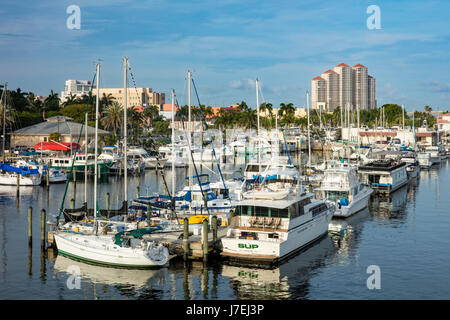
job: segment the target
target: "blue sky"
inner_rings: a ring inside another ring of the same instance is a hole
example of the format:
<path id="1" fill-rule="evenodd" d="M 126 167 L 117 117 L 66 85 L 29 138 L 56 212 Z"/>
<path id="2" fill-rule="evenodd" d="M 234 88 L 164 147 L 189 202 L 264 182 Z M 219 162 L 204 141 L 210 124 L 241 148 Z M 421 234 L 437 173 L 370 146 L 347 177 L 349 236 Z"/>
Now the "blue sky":
<path id="1" fill-rule="evenodd" d="M 51 90 L 60 93 L 66 79 L 92 79 L 97 59 L 102 59 L 101 87 L 122 87 L 122 57 L 127 55 L 138 87 L 150 87 L 157 91 L 166 93 L 170 103 L 170 90 L 175 88 L 180 104 L 186 103 L 186 71 L 191 70 L 199 92 L 201 102 L 207 105 L 224 106 L 245 100 L 253 108 L 256 102 L 254 83 L 256 76 L 260 79 L 264 100 L 277 106 L 282 102 L 288 101 L 299 107 L 306 105 L 305 91 L 310 88 L 312 78 L 342 62 L 352 65 L 360 63 L 368 67 L 370 75 L 376 78 L 378 106 L 387 103 L 404 104 L 407 110 L 422 109 L 427 103 L 435 110 L 449 110 L 450 86 L 450 18 L 450 1 L 344 1 L 256 1 L 250 0 L 180 1 L 152 0 L 148 1 L 110 0 L 96 0 L 20 1 L 2 0 L 0 11 L 0 82 L 8 81 L 10 87 L 47 95 Z M 77 4 L 81 10 L 81 30 L 71 30 L 66 27 L 66 7 Z M 365 22 L 369 16 L 366 12 L 368 5 L 379 5 L 381 12 L 381 30 L 369 30 Z"/>

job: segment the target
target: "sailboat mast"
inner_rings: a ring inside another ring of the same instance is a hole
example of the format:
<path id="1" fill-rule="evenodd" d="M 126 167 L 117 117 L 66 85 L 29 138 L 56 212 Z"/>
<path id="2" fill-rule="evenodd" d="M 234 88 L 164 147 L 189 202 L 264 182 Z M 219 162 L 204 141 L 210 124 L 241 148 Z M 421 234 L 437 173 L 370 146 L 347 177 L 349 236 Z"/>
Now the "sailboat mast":
<path id="1" fill-rule="evenodd" d="M 191 151 L 192 145 L 192 132 L 191 111 L 191 76 L 192 76 L 190 71 L 189 70 L 187 74 L 188 86 L 188 140 L 189 148 Z M 189 188 L 192 193 L 192 161 L 190 156 L 189 158 L 188 174 L 189 180 L 188 178 Z"/>
<path id="2" fill-rule="evenodd" d="M 87 132 L 88 128 L 87 129 L 88 121 L 88 114 L 86 111 L 85 118 L 85 170 L 84 174 L 85 178 L 84 188 L 85 196 L 85 202 L 87 205 L 87 162 L 88 144 L 88 134 Z M 42 146 L 41 149 L 42 151 Z"/>
<path id="3" fill-rule="evenodd" d="M 6 124 L 6 115 L 7 97 L 7 82 L 5 82 L 3 93 L 4 98 L 3 117 L 3 137 L 2 141 L 3 163 L 5 163 L 5 148 L 6 134 L 5 130 Z"/>
<path id="4" fill-rule="evenodd" d="M 98 124 L 99 102 L 99 89 L 100 67 L 100 63 L 97 64 L 96 91 L 96 99 L 95 120 L 95 147 L 94 168 L 94 219 L 96 222 L 97 216 L 97 173 L 98 175 L 97 169 L 98 171 L 97 165 L 98 143 Z M 86 154 L 86 160 L 84 161 L 87 161 L 87 156 Z"/>
<path id="5" fill-rule="evenodd" d="M 175 123 L 174 119 L 175 117 L 175 110 L 174 112 L 175 106 L 174 108 L 175 100 L 175 90 L 172 90 L 172 165 L 172 197 L 175 198 L 175 154 L 174 141 L 174 137 L 175 127 L 174 129 Z"/>
<path id="6" fill-rule="evenodd" d="M 311 165 L 311 146 L 310 127 L 310 117 L 309 98 L 309 91 L 306 91 L 306 95 L 307 113 L 308 135 L 308 166 L 310 169 Z"/>
<path id="7" fill-rule="evenodd" d="M 123 96 L 124 118 L 124 136 L 123 147 L 124 153 L 123 157 L 124 167 L 124 200 L 125 204 L 126 212 L 128 212 L 128 199 L 127 192 L 128 194 L 127 178 L 127 147 L 127 68 L 128 58 L 124 56 L 123 61 L 123 70 L 124 92 Z"/>
<path id="8" fill-rule="evenodd" d="M 255 88 L 256 86 L 256 101 L 257 119 L 257 139 L 258 157 L 259 169 L 259 173 L 261 173 L 261 162 L 260 139 L 260 121 L 259 108 L 259 104 L 258 83 L 258 79 L 256 79 Z"/>

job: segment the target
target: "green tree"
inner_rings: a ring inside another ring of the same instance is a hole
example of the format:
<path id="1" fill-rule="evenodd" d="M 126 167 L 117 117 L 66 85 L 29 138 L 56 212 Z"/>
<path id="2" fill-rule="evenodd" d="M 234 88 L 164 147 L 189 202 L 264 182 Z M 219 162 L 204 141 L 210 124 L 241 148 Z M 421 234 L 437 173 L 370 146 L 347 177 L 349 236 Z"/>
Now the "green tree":
<path id="1" fill-rule="evenodd" d="M 118 103 L 117 101 L 113 101 L 111 105 L 110 105 L 104 109 L 102 119 L 101 117 L 101 122 L 103 126 L 106 130 L 112 130 L 114 136 L 117 136 L 118 133 L 118 129 L 121 129 L 123 125 L 123 106 Z"/>

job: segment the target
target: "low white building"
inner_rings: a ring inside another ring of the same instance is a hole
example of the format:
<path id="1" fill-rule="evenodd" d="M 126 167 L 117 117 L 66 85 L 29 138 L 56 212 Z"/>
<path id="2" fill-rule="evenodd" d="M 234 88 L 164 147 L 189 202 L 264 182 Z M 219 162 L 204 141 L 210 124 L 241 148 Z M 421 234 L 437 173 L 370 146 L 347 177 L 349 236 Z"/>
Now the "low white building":
<path id="1" fill-rule="evenodd" d="M 92 84 L 92 82 L 87 80 L 66 80 L 65 83 L 65 90 L 61 92 L 60 102 L 62 103 L 66 101 L 67 98 L 71 95 L 73 95 L 77 97 L 81 97 L 85 95 L 89 95 L 89 93 L 91 89 L 95 89 L 95 84 Z"/>

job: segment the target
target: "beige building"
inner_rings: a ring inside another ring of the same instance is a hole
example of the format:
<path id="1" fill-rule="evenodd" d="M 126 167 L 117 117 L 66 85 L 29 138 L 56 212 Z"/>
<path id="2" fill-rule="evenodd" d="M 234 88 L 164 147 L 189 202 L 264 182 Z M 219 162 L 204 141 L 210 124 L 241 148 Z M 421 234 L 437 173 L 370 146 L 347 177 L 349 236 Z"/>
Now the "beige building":
<path id="1" fill-rule="evenodd" d="M 371 109 L 375 109 L 377 104 L 376 101 L 375 95 L 376 81 L 373 77 L 369 75 L 368 78 L 368 108 Z"/>
<path id="2" fill-rule="evenodd" d="M 354 110 L 359 106 L 362 109 L 369 109 L 376 108 L 376 93 L 375 78 L 368 75 L 368 69 L 361 64 L 357 64 L 352 67 L 344 63 L 342 63 L 334 67 L 334 70 L 327 70 L 318 77 L 313 78 L 311 82 L 311 107 L 317 109 L 321 108 L 329 112 L 333 112 L 338 105 L 344 108 L 349 107 Z"/>
<path id="3" fill-rule="evenodd" d="M 154 105 L 160 105 L 165 104 L 165 93 L 157 93 L 152 91 L 152 88 L 127 88 L 127 105 L 128 107 L 141 105 L 145 105 L 149 106 Z M 100 99 L 104 95 L 113 97 L 119 104 L 123 105 L 124 88 L 100 88 L 99 92 L 100 94 Z"/>
<path id="4" fill-rule="evenodd" d="M 152 88 L 127 88 L 127 105 L 130 107 L 140 105 L 160 105 L 165 104 L 165 93 L 152 92 Z M 81 97 L 85 95 L 88 95 L 92 87 L 93 95 L 97 94 L 95 84 L 93 84 L 89 81 L 85 80 L 67 80 L 65 83 L 65 90 L 61 92 L 60 104 L 64 103 L 68 97 L 72 96 Z M 100 95 L 100 99 L 102 98 L 104 93 L 107 97 L 109 94 L 116 99 L 115 100 L 121 104 L 123 104 L 123 88 L 99 88 Z"/>
<path id="5" fill-rule="evenodd" d="M 315 109 L 321 109 L 325 110 L 326 106 L 327 88 L 327 83 L 325 79 L 319 76 L 312 79 L 311 98 L 311 107 Z"/>
<path id="6" fill-rule="evenodd" d="M 339 106 L 353 105 L 353 90 L 352 85 L 353 87 L 352 69 L 346 63 L 342 63 L 334 67 L 334 71 L 339 74 L 339 85 L 340 89 L 339 96 Z"/>
<path id="7" fill-rule="evenodd" d="M 353 106 L 356 107 L 358 106 L 361 110 L 368 110 L 368 69 L 364 66 L 360 64 L 352 66 L 353 74 Z"/>
<path id="8" fill-rule="evenodd" d="M 321 77 L 325 80 L 327 84 L 326 89 L 326 111 L 331 112 L 340 105 L 340 78 L 338 73 L 330 69 L 322 73 Z"/>

